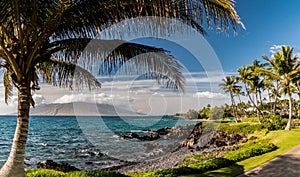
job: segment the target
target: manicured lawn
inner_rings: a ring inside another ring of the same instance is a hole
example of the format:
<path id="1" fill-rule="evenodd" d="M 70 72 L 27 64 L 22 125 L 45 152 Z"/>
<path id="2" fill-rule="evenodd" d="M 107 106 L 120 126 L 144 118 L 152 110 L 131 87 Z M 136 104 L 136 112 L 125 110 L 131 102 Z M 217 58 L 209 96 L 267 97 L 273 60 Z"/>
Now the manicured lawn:
<path id="1" fill-rule="evenodd" d="M 277 150 L 258 156 L 254 157 L 238 162 L 237 163 L 227 167 L 212 171 L 206 172 L 202 174 L 192 175 L 186 175 L 186 177 L 200 177 L 211 176 L 216 177 L 214 176 L 231 177 L 236 176 L 240 174 L 250 170 L 284 153 L 300 144 L 300 129 L 294 129 L 290 131 L 279 130 L 281 131 L 273 131 L 269 132 L 266 136 L 261 138 L 270 139 L 272 143 L 273 143 L 279 147 Z"/>

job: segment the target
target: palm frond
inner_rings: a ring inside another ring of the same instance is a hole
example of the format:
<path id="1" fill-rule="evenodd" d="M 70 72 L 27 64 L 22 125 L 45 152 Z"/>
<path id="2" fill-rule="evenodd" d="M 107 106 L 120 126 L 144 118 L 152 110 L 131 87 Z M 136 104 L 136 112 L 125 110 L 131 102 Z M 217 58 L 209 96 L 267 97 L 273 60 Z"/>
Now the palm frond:
<path id="1" fill-rule="evenodd" d="M 86 86 L 90 89 L 94 88 L 101 87 L 101 85 L 93 75 L 88 71 L 81 67 L 74 64 L 70 62 L 59 60 L 51 58 L 50 60 L 40 63 L 37 68 L 39 70 L 43 77 L 46 82 L 51 83 L 56 86 L 64 87 L 68 87 L 72 90 L 74 86 L 77 88 L 81 90 L 82 86 Z"/>
<path id="2" fill-rule="evenodd" d="M 184 91 L 184 78 L 181 72 L 183 68 L 173 56 L 168 54 L 168 52 L 163 49 L 147 46 L 141 44 L 129 43 L 124 43 L 116 48 L 103 62 L 99 70 L 101 74 L 109 74 L 119 72 L 120 69 L 125 74 L 143 75 L 150 79 L 156 79 L 159 83 L 163 83 L 169 88 L 173 88 L 179 91 Z"/>
<path id="3" fill-rule="evenodd" d="M 236 31 L 238 27 L 243 25 L 234 8 L 234 1 L 230 0 L 221 0 L 217 1 L 213 0 L 202 0 L 198 1 L 190 0 L 183 0 L 173 1 L 165 0 L 159 1 L 147 0 L 139 1 L 133 0 L 111 1 L 89 0 L 80 0 L 76 1 L 65 10 L 60 19 L 60 23 L 53 30 L 56 37 L 61 38 L 76 36 L 82 36 L 89 37 L 97 34 L 104 29 L 125 19 L 129 19 L 137 17 L 159 17 L 174 18 L 183 21 L 190 26 L 194 27 L 200 32 L 205 33 L 201 25 L 204 20 L 206 21 L 209 27 L 213 26 L 217 29 L 224 31 L 228 31 L 230 26 Z M 162 21 L 162 23 L 150 24 L 152 28 L 148 28 L 147 24 L 143 24 L 143 32 L 162 28 L 166 30 L 175 31 Z M 132 32 L 139 32 L 138 27 Z M 131 30 L 123 29 L 127 32 Z"/>
<path id="4" fill-rule="evenodd" d="M 175 58 L 169 54 L 169 52 L 163 49 L 136 43 L 127 42 L 122 40 L 105 40 L 85 38 L 80 38 L 76 39 L 69 39 L 52 42 L 45 48 L 51 48 L 52 51 L 46 52 L 38 57 L 36 62 L 42 62 L 49 60 L 50 56 L 49 54 L 57 50 L 57 55 L 54 55 L 58 60 L 79 65 L 94 74 L 110 74 L 114 71 L 116 71 L 122 66 L 127 66 L 127 74 L 133 73 L 138 74 L 143 74 L 148 73 L 149 77 L 155 79 L 160 83 L 164 83 L 169 87 L 175 88 L 179 90 L 183 90 L 183 85 L 184 81 L 181 71 L 182 68 Z M 45 74 L 46 81 L 53 77 Z M 64 83 L 68 80 L 64 77 Z M 172 69 L 174 69 L 174 73 L 172 74 Z M 172 66 L 165 66 L 169 64 Z M 162 82 L 163 79 L 166 82 Z"/>
<path id="5" fill-rule="evenodd" d="M 6 69 L 3 76 L 4 89 L 5 91 L 5 103 L 8 104 L 9 97 L 10 98 L 13 94 L 13 87 L 11 79 L 11 77 L 7 71 Z"/>
<path id="6" fill-rule="evenodd" d="M 105 58 L 106 56 L 111 54 L 114 49 L 123 44 L 127 42 L 123 40 L 107 40 L 87 38 L 69 38 L 71 39 L 66 39 L 55 41 L 52 42 L 42 47 L 40 52 L 41 54 L 36 57 L 34 61 L 36 62 L 40 62 L 48 60 L 51 56 L 53 53 L 55 58 L 57 58 L 61 60 L 68 61 L 75 63 L 76 63 L 81 55 L 89 56 L 91 57 L 84 57 L 86 61 L 90 62 L 92 61 L 96 61 L 102 58 Z"/>
<path id="7" fill-rule="evenodd" d="M 227 32 L 231 28 L 236 32 L 238 27 L 243 25 L 234 8 L 234 0 L 180 0 L 176 1 L 164 0 L 157 1 L 149 0 L 136 1 L 136 0 L 109 1 L 97 0 L 57 0 L 53 1 L 49 0 L 28 0 L 20 1 L 2 0 L 0 3 L 0 55 L 10 67 L 11 77 L 13 83 L 18 83 L 24 75 L 29 77 L 34 86 L 36 81 L 35 71 L 31 71 L 38 65 L 42 71 L 51 71 L 51 77 L 46 80 L 51 81 L 62 79 L 63 81 L 58 84 L 66 83 L 70 86 L 73 81 L 68 79 L 75 77 L 74 73 L 75 63 L 83 67 L 76 68 L 85 70 L 93 64 L 97 65 L 102 62 L 99 66 L 105 66 L 108 60 L 104 56 L 110 54 L 110 51 L 103 51 L 103 47 L 90 53 L 90 59 L 85 56 L 88 52 L 81 54 L 82 50 L 87 51 L 89 50 L 88 46 L 93 42 L 89 39 L 95 37 L 105 29 L 116 24 L 116 28 L 121 29 L 116 33 L 133 34 L 139 33 L 144 34 L 168 35 L 171 32 L 188 29 L 187 26 L 191 26 L 203 34 L 206 34 L 203 25 L 206 20 L 208 27 Z M 112 51 L 115 59 L 109 60 L 115 64 L 120 64 L 140 71 L 145 70 L 145 73 L 154 73 L 163 77 L 155 77 L 158 78 L 167 78 L 173 81 L 167 82 L 177 84 L 177 88 L 183 88 L 183 84 L 184 80 L 180 71 L 182 68 L 175 59 L 164 51 L 152 48 L 148 48 L 144 51 L 139 49 L 147 47 L 136 46 L 141 52 L 134 53 L 135 49 L 129 42 L 126 48 L 122 48 L 123 41 L 119 41 L 117 46 L 113 45 L 113 48 L 105 48 Z M 120 23 L 127 19 L 135 19 L 137 25 Z M 95 81 L 86 83 L 89 87 L 93 85 L 99 85 Z M 146 17 L 155 22 L 149 23 L 140 17 Z M 77 59 L 81 57 L 86 58 L 85 62 Z M 58 67 L 67 68 L 66 72 L 59 69 Z M 85 75 L 84 80 L 92 77 Z M 181 26 L 176 26 L 179 19 Z M 55 62 L 52 58 L 58 58 Z M 156 54 L 150 56 L 151 52 Z M 102 53 L 98 54 L 101 48 Z M 112 36 L 116 32 L 112 31 Z M 54 78 L 54 73 L 58 73 Z M 46 64 L 49 68 L 45 68 Z"/>

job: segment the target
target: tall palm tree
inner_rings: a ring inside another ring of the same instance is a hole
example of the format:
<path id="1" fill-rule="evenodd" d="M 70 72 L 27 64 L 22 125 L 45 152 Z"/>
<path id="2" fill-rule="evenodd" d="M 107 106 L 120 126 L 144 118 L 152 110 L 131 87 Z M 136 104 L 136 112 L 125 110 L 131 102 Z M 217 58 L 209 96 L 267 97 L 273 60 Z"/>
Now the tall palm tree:
<path id="1" fill-rule="evenodd" d="M 262 107 L 263 104 L 262 99 L 261 93 L 264 86 L 264 81 L 262 78 L 263 74 L 260 72 L 257 71 L 261 68 L 264 68 L 266 64 L 264 63 L 260 64 L 260 60 L 259 62 L 257 59 L 255 59 L 252 64 L 249 68 L 252 76 L 251 77 L 249 81 L 249 85 L 250 85 L 254 95 L 255 95 L 255 97 L 257 108 L 257 110 L 258 120 L 261 114 L 263 117 L 263 113 L 259 107 Z"/>
<path id="2" fill-rule="evenodd" d="M 165 0 L 155 1 L 147 0 L 143 1 L 129 0 L 115 1 L 91 0 L 61 0 L 49 1 L 27 0 L 1 0 L 0 5 L 0 49 L 1 67 L 5 69 L 4 80 L 6 101 L 9 96 L 13 87 L 18 89 L 18 119 L 10 156 L 0 171 L 0 177 L 24 177 L 24 159 L 27 137 L 30 106 L 35 106 L 32 97 L 32 91 L 39 89 L 38 73 L 42 74 L 47 82 L 62 86 L 72 87 L 78 85 L 85 85 L 91 88 L 100 86 L 99 82 L 82 66 L 97 64 L 100 59 L 108 71 L 124 63 L 130 62 L 132 56 L 150 52 L 157 52 L 159 57 L 153 58 L 145 57 L 140 60 L 136 59 L 131 66 L 136 66 L 136 69 L 147 70 L 148 73 L 160 73 L 155 79 L 167 78 L 167 85 L 179 89 L 183 89 L 183 77 L 181 73 L 181 66 L 164 50 L 146 46 L 120 43 L 119 47 L 112 51 L 113 57 L 104 57 L 107 51 L 102 51 L 103 46 L 109 41 L 99 41 L 98 50 L 87 51 L 86 55 L 81 55 L 82 50 L 104 29 L 125 19 L 145 16 L 149 16 L 155 19 L 155 16 L 177 19 L 205 34 L 201 24 L 204 18 L 209 26 L 227 32 L 230 25 L 235 32 L 237 27 L 242 24 L 234 8 L 233 0 L 213 0 L 197 1 L 187 0 L 169 1 Z M 153 29 L 171 30 L 163 22 L 152 24 L 151 28 L 135 28 L 134 32 L 154 32 Z M 126 27 L 118 24 L 118 28 Z M 84 61 L 80 61 L 83 57 Z"/>
<path id="3" fill-rule="evenodd" d="M 266 74 L 267 74 L 280 81 L 279 85 L 282 87 L 282 93 L 283 93 L 288 96 L 289 104 L 289 119 L 287 124 L 285 128 L 285 130 L 290 130 L 291 128 L 292 116 L 292 95 L 293 79 L 297 77 L 298 77 L 300 70 L 300 66 L 298 63 L 298 57 L 295 55 L 293 55 L 293 48 L 286 46 L 282 46 L 281 50 L 278 52 L 274 54 L 272 58 L 268 58 L 267 56 L 263 56 L 263 60 L 264 59 L 270 64 L 270 68 L 263 70 L 262 71 Z"/>
<path id="4" fill-rule="evenodd" d="M 243 102 L 241 101 L 241 97 L 239 96 L 243 95 L 241 96 L 245 96 L 245 94 L 242 90 L 242 87 L 239 87 L 234 90 L 234 94 L 238 97 L 239 103 Z"/>
<path id="5" fill-rule="evenodd" d="M 258 122 L 260 122 L 260 118 L 259 115 L 262 115 L 261 111 L 258 106 L 258 105 L 257 101 L 256 104 L 253 97 L 252 99 L 251 93 L 257 93 L 254 91 L 256 91 L 255 87 L 258 83 L 257 78 L 258 77 L 253 75 L 253 70 L 252 72 L 251 67 L 247 66 L 242 66 L 244 67 L 238 68 L 239 77 L 238 75 L 237 79 L 238 81 L 243 83 L 246 91 L 246 95 L 247 95 L 249 99 L 252 104 L 256 109 L 258 113 L 257 114 L 258 118 Z"/>
<path id="6" fill-rule="evenodd" d="M 234 96 L 237 96 L 239 101 L 238 105 L 237 103 L 237 108 L 239 109 L 239 113 L 242 115 L 244 112 L 244 108 L 245 110 L 244 104 L 242 104 L 241 95 L 244 96 L 245 96 L 245 92 L 243 92 L 242 87 L 237 87 L 239 88 L 234 89 Z M 237 81 L 238 83 L 238 80 Z"/>
<path id="7" fill-rule="evenodd" d="M 238 83 L 236 77 L 234 76 L 228 76 L 224 79 L 222 79 L 223 84 L 222 82 L 220 85 L 219 85 L 221 89 L 225 91 L 225 92 L 230 94 L 231 102 L 231 106 L 235 119 L 235 120 L 237 124 L 236 116 L 237 118 L 237 113 L 236 106 L 234 98 L 234 95 L 237 91 L 241 89 L 241 86 L 235 85 Z"/>
<path id="8" fill-rule="evenodd" d="M 271 114 L 272 110 L 272 104 L 271 104 L 273 100 L 274 97 L 274 104 L 275 102 L 275 95 L 273 95 L 272 91 L 275 86 L 274 84 L 275 84 L 273 80 L 267 75 L 262 76 L 265 78 L 263 78 L 264 82 L 263 80 L 264 85 L 263 90 L 266 91 L 267 91 L 268 101 L 268 107 L 269 105 L 268 109 L 270 110 L 268 110 Z"/>
<path id="9" fill-rule="evenodd" d="M 295 85 L 296 92 L 298 96 L 297 112 L 298 114 L 297 115 L 299 118 L 300 114 L 300 72 L 297 77 L 296 75 L 293 80 L 294 85 Z"/>

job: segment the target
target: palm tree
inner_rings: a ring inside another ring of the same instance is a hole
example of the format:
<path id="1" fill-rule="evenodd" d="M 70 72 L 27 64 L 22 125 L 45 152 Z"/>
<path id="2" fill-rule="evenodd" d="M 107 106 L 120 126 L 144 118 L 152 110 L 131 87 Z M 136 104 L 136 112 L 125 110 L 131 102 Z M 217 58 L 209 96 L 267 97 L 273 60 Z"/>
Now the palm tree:
<path id="1" fill-rule="evenodd" d="M 271 104 L 273 100 L 274 97 L 274 105 L 275 103 L 275 95 L 273 95 L 272 90 L 276 90 L 274 89 L 273 89 L 275 85 L 274 86 L 274 81 L 267 75 L 262 76 L 265 78 L 263 78 L 264 82 L 263 80 L 264 85 L 263 90 L 266 91 L 267 91 L 268 99 L 268 107 L 269 105 L 268 109 L 270 110 L 268 110 L 271 114 L 272 110 L 272 104 Z"/>
<path id="2" fill-rule="evenodd" d="M 228 76 L 224 79 L 222 79 L 223 84 L 222 82 L 220 85 L 219 85 L 221 89 L 225 91 L 225 92 L 230 94 L 231 102 L 231 106 L 235 119 L 236 123 L 237 123 L 236 116 L 237 116 L 236 103 L 235 105 L 234 95 L 237 91 L 235 90 L 240 90 L 241 88 L 242 87 L 235 84 L 237 84 L 237 80 L 235 76 Z"/>
<path id="3" fill-rule="evenodd" d="M 271 99 L 275 100 L 274 101 L 273 107 L 273 111 L 271 112 L 276 113 L 277 111 L 277 107 L 278 99 L 281 97 L 279 93 L 279 80 L 276 84 L 276 88 L 271 89 L 270 95 L 269 95 Z"/>
<path id="4" fill-rule="evenodd" d="M 259 62 L 257 59 L 255 59 L 252 64 L 249 68 L 252 76 L 251 77 L 248 83 L 251 87 L 252 91 L 255 96 L 256 103 L 257 107 L 257 115 L 259 120 L 261 114 L 263 117 L 263 113 L 259 107 L 262 107 L 263 103 L 261 93 L 264 86 L 264 80 L 260 77 L 263 76 L 260 72 L 257 71 L 261 68 L 264 68 L 266 64 L 260 64 L 260 60 Z"/>
<path id="5" fill-rule="evenodd" d="M 288 96 L 289 102 L 289 118 L 286 128 L 285 126 L 285 130 L 290 130 L 291 128 L 292 116 L 292 95 L 293 79 L 297 77 L 299 74 L 300 70 L 300 66 L 297 62 L 298 58 L 297 56 L 293 55 L 293 48 L 291 48 L 287 46 L 282 46 L 281 50 L 279 52 L 275 53 L 271 59 L 266 56 L 263 56 L 263 60 L 264 58 L 269 64 L 271 68 L 265 69 L 261 71 L 267 74 L 280 81 L 279 85 L 281 86 L 282 92 L 283 93 Z"/>
<path id="6" fill-rule="evenodd" d="M 258 85 L 257 76 L 253 76 L 253 72 L 249 66 L 244 66 L 240 68 L 238 68 L 239 77 L 238 75 L 237 79 L 238 81 L 243 83 L 246 91 L 246 95 L 247 95 L 249 99 L 252 104 L 256 109 L 257 110 L 258 122 L 260 122 L 260 118 L 259 115 L 263 115 L 262 114 L 258 106 L 258 103 L 255 103 L 254 98 L 251 97 L 251 92 L 257 93 L 256 92 L 256 85 Z"/>
<path id="7" fill-rule="evenodd" d="M 242 101 L 240 96 L 243 95 L 241 96 L 245 96 L 245 94 L 242 90 L 242 87 L 239 87 L 235 89 L 234 92 L 234 96 L 237 96 L 239 101 L 238 105 L 237 103 L 237 108 L 239 108 L 239 110 L 240 114 L 244 113 L 244 108 L 245 110 L 244 105 L 243 103 L 242 105 Z M 238 83 L 238 80 L 237 81 Z"/>
<path id="8" fill-rule="evenodd" d="M 239 103 L 243 102 L 241 101 L 241 97 L 239 96 L 243 95 L 241 96 L 245 96 L 245 93 L 242 91 L 242 87 L 238 87 L 240 88 L 236 88 L 234 91 L 234 94 L 238 97 Z"/>
<path id="9" fill-rule="evenodd" d="M 297 115 L 299 118 L 300 114 L 300 110 L 299 112 L 300 104 L 300 72 L 299 75 L 296 77 L 294 77 L 293 82 L 295 85 L 296 92 L 298 96 L 298 103 L 297 107 L 298 107 L 297 111 Z"/>
<path id="10" fill-rule="evenodd" d="M 55 85 L 70 87 L 85 85 L 90 88 L 99 87 L 100 83 L 95 78 L 84 66 L 97 63 L 101 60 L 108 72 L 121 64 L 130 62 L 132 56 L 150 52 L 157 52 L 159 57 L 153 58 L 145 57 L 140 60 L 136 59 L 131 66 L 136 66 L 136 69 L 147 70 L 149 74 L 158 73 L 155 78 L 159 80 L 167 77 L 167 85 L 179 90 L 183 90 L 183 77 L 181 73 L 181 66 L 165 50 L 152 47 L 127 43 L 123 45 L 119 42 L 119 47 L 112 51 L 112 56 L 104 57 L 107 52 L 102 50 L 108 41 L 98 41 L 98 50 L 88 51 L 85 55 L 81 55 L 82 50 L 104 29 L 125 19 L 145 16 L 174 18 L 181 21 L 205 34 L 201 24 L 204 18 L 209 26 L 227 32 L 230 25 L 235 32 L 237 27 L 242 24 L 234 8 L 234 4 L 232 0 L 185 1 L 181 0 L 175 1 L 138 1 L 134 0 L 112 1 L 88 0 L 66 0 L 48 1 L 28 0 L 24 1 L 16 0 L 1 0 L 0 5 L 0 49 L 1 67 L 5 69 L 4 80 L 6 101 L 9 96 L 13 87 L 18 89 L 18 119 L 10 156 L 0 171 L 0 177 L 24 177 L 24 157 L 27 138 L 30 106 L 35 106 L 32 97 L 32 91 L 39 89 L 38 72 L 49 82 Z M 153 33 L 153 29 L 171 30 L 163 22 L 153 24 L 151 28 L 136 28 L 134 32 L 148 31 Z M 125 27 L 118 24 L 119 28 Z"/>

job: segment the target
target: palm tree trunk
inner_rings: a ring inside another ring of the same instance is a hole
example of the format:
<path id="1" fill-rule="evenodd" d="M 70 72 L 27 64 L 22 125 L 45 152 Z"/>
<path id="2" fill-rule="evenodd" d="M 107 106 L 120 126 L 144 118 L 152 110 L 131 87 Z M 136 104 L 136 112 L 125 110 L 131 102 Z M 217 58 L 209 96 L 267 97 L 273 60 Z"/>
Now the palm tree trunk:
<path id="1" fill-rule="evenodd" d="M 256 106 L 257 104 L 256 108 L 257 112 L 258 122 L 260 122 L 260 117 L 261 113 L 260 115 L 260 110 L 258 106 L 259 106 L 259 102 L 257 89 L 255 92 Z"/>
<path id="2" fill-rule="evenodd" d="M 296 90 L 298 97 L 298 102 L 297 99 L 295 105 L 297 105 L 297 109 L 296 107 L 297 112 L 297 116 L 300 117 L 300 86 L 298 86 L 297 85 Z"/>
<path id="3" fill-rule="evenodd" d="M 242 105 L 242 102 L 239 94 L 238 93 L 239 105 L 243 106 Z M 244 111 L 244 106 L 242 107 L 241 108 L 240 112 L 242 113 L 246 111 Z"/>
<path id="4" fill-rule="evenodd" d="M 270 115 L 272 112 L 272 106 L 271 101 L 272 103 L 272 98 L 270 94 L 271 94 L 270 91 L 270 89 L 268 89 L 267 93 L 268 91 L 268 96 L 269 106 L 268 104 L 269 108 L 268 106 L 269 111 L 268 109 Z"/>
<path id="5" fill-rule="evenodd" d="M 285 128 L 285 130 L 291 130 L 292 115 L 292 96 L 290 90 L 288 91 L 289 101 L 289 119 L 287 124 Z"/>
<path id="6" fill-rule="evenodd" d="M 275 96 L 274 100 L 275 98 L 274 102 L 274 106 L 273 110 L 274 114 L 276 113 L 276 109 L 278 96 L 279 84 L 277 79 L 276 83 L 276 87 Z"/>
<path id="7" fill-rule="evenodd" d="M 250 101 L 257 110 L 261 113 L 261 112 L 258 107 L 255 103 L 251 97 L 250 92 L 247 87 L 245 82 L 244 81 L 244 85 L 248 96 Z M 259 118 L 258 117 L 258 122 L 261 123 Z"/>
<path id="8" fill-rule="evenodd" d="M 231 104 L 234 116 L 235 123 L 237 123 L 236 115 L 235 104 L 233 95 L 230 91 L 231 100 L 232 104 Z"/>
<path id="9" fill-rule="evenodd" d="M 298 113 L 298 117 L 300 117 L 300 109 L 299 111 L 300 107 L 300 101 L 299 103 L 300 99 L 300 91 L 298 91 L 298 98 L 299 96 L 298 105 L 297 111 Z"/>
<path id="10" fill-rule="evenodd" d="M 261 92 L 261 90 L 259 90 L 259 94 L 260 104 L 263 110 L 266 109 L 264 107 L 263 100 Z"/>
<path id="11" fill-rule="evenodd" d="M 30 88 L 26 82 L 23 82 L 20 86 L 18 92 L 18 117 L 16 129 L 14 136 L 14 137 L 10 154 L 7 161 L 1 169 L 0 174 L 1 177 L 24 177 L 24 160 L 26 144 L 28 132 L 29 115 L 30 105 Z"/>

